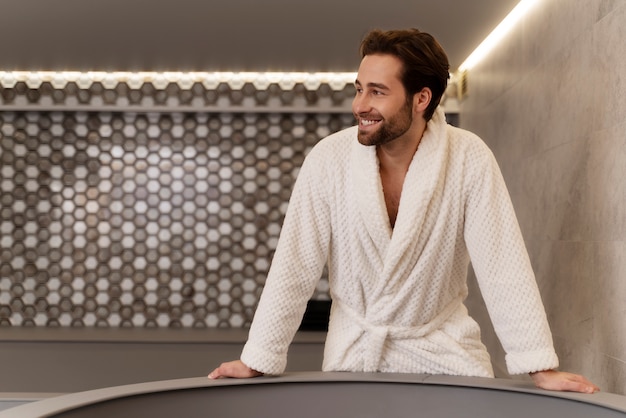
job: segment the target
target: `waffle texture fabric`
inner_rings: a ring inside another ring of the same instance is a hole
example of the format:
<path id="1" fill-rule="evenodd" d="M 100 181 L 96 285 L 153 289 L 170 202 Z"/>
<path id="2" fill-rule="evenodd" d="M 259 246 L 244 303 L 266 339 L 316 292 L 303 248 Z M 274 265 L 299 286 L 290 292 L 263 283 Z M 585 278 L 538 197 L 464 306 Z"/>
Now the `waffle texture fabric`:
<path id="1" fill-rule="evenodd" d="M 447 125 L 442 109 L 438 109 L 426 130 L 406 176 L 395 227 L 391 228 L 385 204 L 375 147 L 361 145 L 357 139 L 357 127 L 352 127 L 324 138 L 309 153 L 300 171 L 291 197 L 278 244 L 241 359 L 249 367 L 267 374 L 280 374 L 285 370 L 288 348 L 298 328 L 305 309 L 326 263 L 328 267 L 332 309 L 324 352 L 323 371 L 383 372 L 401 372 L 491 377 L 493 373 L 488 353 L 481 341 L 479 326 L 469 315 L 463 303 L 468 294 L 467 275 L 470 259 L 495 329 L 505 351 L 507 367 L 511 374 L 521 374 L 558 367 L 558 362 L 545 312 L 525 246 L 504 180 L 492 153 L 480 138 L 470 132 Z"/>

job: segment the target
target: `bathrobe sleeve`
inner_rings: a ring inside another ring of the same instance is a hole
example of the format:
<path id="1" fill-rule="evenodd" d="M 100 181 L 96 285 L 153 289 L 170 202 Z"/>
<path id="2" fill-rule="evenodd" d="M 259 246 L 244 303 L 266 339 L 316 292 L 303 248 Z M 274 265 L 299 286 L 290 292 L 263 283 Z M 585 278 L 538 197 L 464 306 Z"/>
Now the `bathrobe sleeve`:
<path id="1" fill-rule="evenodd" d="M 532 268 L 508 192 L 496 161 L 491 152 L 485 147 L 481 150 L 475 150 L 472 160 L 477 169 L 469 180 L 472 184 L 468 185 L 469 195 L 466 201 L 465 239 L 479 286 L 497 335 L 506 353 L 506 363 L 510 374 L 520 374 L 555 368 L 558 366 L 558 359 L 554 349 L 551 334 Z"/>
<path id="2" fill-rule="evenodd" d="M 291 196 L 277 247 L 250 331 L 248 340 L 243 349 L 241 359 L 248 367 L 266 374 L 280 374 L 285 370 L 287 359 L 287 350 L 300 324 L 308 301 L 312 295 L 321 276 L 327 257 L 331 230 L 330 223 L 330 215 L 326 194 L 332 190 L 332 184 L 325 179 L 324 161 L 318 149 L 314 148 L 307 157 L 299 173 Z"/>

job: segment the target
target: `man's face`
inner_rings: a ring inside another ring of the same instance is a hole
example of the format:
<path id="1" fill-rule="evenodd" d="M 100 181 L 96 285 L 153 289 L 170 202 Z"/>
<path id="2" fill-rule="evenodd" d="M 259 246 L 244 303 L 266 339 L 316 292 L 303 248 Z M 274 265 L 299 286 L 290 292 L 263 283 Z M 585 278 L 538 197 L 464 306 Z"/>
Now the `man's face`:
<path id="1" fill-rule="evenodd" d="M 356 94 L 352 104 L 352 111 L 358 123 L 358 139 L 361 144 L 371 146 L 382 145 L 388 143 L 401 136 L 409 130 L 413 121 L 412 108 L 412 100 L 407 100 L 405 89 L 399 77 L 402 69 L 402 62 L 397 58 L 391 55 L 376 54 L 365 56 L 361 63 L 355 84 Z"/>

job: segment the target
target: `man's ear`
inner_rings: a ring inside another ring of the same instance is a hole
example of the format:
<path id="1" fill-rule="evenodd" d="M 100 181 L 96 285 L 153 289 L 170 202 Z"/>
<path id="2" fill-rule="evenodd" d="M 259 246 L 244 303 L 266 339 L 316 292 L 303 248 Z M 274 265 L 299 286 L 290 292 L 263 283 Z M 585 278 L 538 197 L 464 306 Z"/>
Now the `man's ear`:
<path id="1" fill-rule="evenodd" d="M 432 92 L 430 88 L 424 87 L 422 90 L 414 94 L 413 101 L 413 112 L 417 114 L 423 114 L 428 107 L 432 99 Z"/>

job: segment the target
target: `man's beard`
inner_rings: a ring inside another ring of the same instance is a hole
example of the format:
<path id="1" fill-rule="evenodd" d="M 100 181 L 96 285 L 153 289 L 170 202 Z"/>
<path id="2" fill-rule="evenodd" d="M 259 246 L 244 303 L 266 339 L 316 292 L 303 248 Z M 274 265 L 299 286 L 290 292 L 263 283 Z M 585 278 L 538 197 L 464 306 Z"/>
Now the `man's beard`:
<path id="1" fill-rule="evenodd" d="M 357 136 L 360 143 L 367 146 L 379 146 L 391 142 L 408 131 L 412 123 L 412 103 L 407 102 L 398 112 L 388 119 L 384 119 L 380 122 L 380 126 L 373 132 L 369 133 L 365 133 L 359 130 Z"/>

